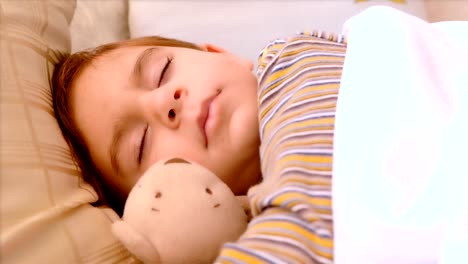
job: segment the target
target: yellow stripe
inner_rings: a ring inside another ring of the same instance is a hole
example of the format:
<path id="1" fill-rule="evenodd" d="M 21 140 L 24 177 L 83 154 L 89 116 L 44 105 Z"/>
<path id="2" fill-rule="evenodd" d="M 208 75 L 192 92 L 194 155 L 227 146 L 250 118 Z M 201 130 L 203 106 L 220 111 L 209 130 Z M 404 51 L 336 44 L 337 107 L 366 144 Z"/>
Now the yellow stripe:
<path id="1" fill-rule="evenodd" d="M 281 117 L 278 117 L 278 120 L 274 120 L 280 123 L 281 123 L 285 121 L 293 119 L 295 117 L 297 117 L 298 111 L 301 112 L 309 112 L 321 110 L 327 110 L 329 109 L 334 110 L 336 106 L 336 102 L 326 102 L 328 103 L 318 104 L 313 104 L 315 105 L 307 108 L 302 106 L 298 109 L 293 111 L 289 111 L 288 113 L 284 113 Z M 334 120 L 332 123 L 328 122 L 322 124 L 334 124 Z M 336 94 L 334 93 L 329 93 L 332 94 Z M 313 119 L 316 120 L 318 119 Z"/>
<path id="2" fill-rule="evenodd" d="M 338 79 L 340 75 L 337 71 L 333 70 L 332 72 L 331 70 L 326 72 L 322 72 L 318 74 L 314 74 L 314 76 L 311 74 L 303 74 L 300 78 L 296 78 L 293 82 L 289 83 L 287 89 L 283 89 L 278 92 L 283 94 L 295 89 L 300 85 L 302 85 L 306 81 L 315 81 L 314 79 L 320 76 L 328 78 L 334 77 Z M 311 93 L 324 94 L 328 92 L 332 92 L 337 93 L 335 90 L 339 89 L 340 84 L 334 83 L 328 83 L 326 84 L 320 84 L 310 85 L 305 87 L 294 94 L 294 97 L 299 97 L 304 94 Z M 277 87 L 280 84 L 276 84 L 271 87 Z M 265 96 L 267 94 L 262 92 L 261 96 Z M 280 101 L 278 97 L 276 101 Z M 261 105 L 266 104 L 265 102 Z"/>
<path id="3" fill-rule="evenodd" d="M 298 199 L 302 200 L 303 201 L 298 203 L 304 203 L 304 201 L 311 204 L 311 205 L 326 206 L 330 207 L 332 203 L 331 204 L 331 199 L 327 198 L 323 198 L 311 197 L 308 196 L 298 192 L 293 192 L 295 193 L 284 193 L 278 196 L 273 199 L 272 203 L 276 205 L 280 205 L 287 201 L 287 200 Z M 296 204 L 297 206 L 298 202 L 293 202 L 295 206 Z"/>
<path id="4" fill-rule="evenodd" d="M 243 261 L 250 264 L 250 263 L 254 264 L 256 263 L 260 264 L 263 263 L 261 259 L 259 259 L 252 255 L 247 254 L 241 251 L 236 250 L 229 248 L 223 248 L 222 252 L 221 250 L 221 255 L 234 258 L 235 259 L 241 261 Z"/>
<path id="5" fill-rule="evenodd" d="M 310 171 L 325 172 L 330 172 L 332 171 L 332 167 L 331 165 L 328 167 L 319 167 L 309 166 L 306 168 Z M 291 167 L 289 166 L 277 166 L 279 167 L 275 167 L 278 172 L 283 170 L 285 168 Z M 284 163 L 283 161 L 282 163 Z M 309 175 L 308 177 L 310 177 Z"/>
<path id="6" fill-rule="evenodd" d="M 333 49 L 333 46 L 329 46 L 324 40 L 322 43 L 304 43 L 304 40 L 300 39 L 296 40 L 293 41 L 297 43 L 290 43 L 293 44 L 302 45 L 302 47 L 300 48 L 287 46 L 282 52 L 281 56 L 281 60 L 290 60 L 294 59 L 295 56 L 302 53 L 307 53 L 310 51 L 314 52 L 323 51 L 332 54 L 329 56 L 323 56 L 327 58 L 328 58 L 332 56 L 334 51 L 338 51 L 340 56 L 342 54 L 341 50 L 342 48 L 341 47 L 337 47 Z M 326 48 L 323 47 L 326 46 Z"/>
<path id="7" fill-rule="evenodd" d="M 323 65 L 331 66 L 335 65 L 340 68 L 342 67 L 343 58 L 338 58 L 331 60 L 329 56 L 320 56 L 314 57 L 305 58 L 283 69 L 276 71 L 266 78 L 261 84 L 267 83 L 271 83 L 277 80 L 281 77 L 284 77 L 288 75 L 294 75 L 293 72 L 299 72 L 305 68 L 311 67 L 310 63 L 316 63 L 315 67 L 316 66 L 325 66 Z M 264 89 L 264 92 L 268 92 L 273 89 L 289 78 L 283 78 L 282 80 L 271 86 Z M 320 69 L 323 71 L 333 71 L 335 70 L 324 68 L 326 69 Z M 341 65 L 336 65 L 337 61 Z M 333 60 L 333 63 L 329 62 Z"/>
<path id="8" fill-rule="evenodd" d="M 318 255 L 327 258 L 332 258 L 332 254 L 327 253 L 322 251 L 311 245 L 312 246 L 306 246 L 304 245 L 306 248 Z M 287 234 L 283 233 L 275 232 L 272 231 L 268 232 L 262 232 L 267 235 L 271 235 L 281 237 L 290 237 L 297 242 L 297 238 L 292 237 Z M 300 263 L 304 261 L 299 257 L 294 257 L 290 255 L 292 254 L 287 254 L 287 256 L 288 256 L 297 260 L 298 261 L 294 263 Z M 256 246 L 256 248 L 263 249 L 266 251 L 273 251 L 272 248 L 267 249 L 269 248 L 264 247 Z M 303 255 L 300 250 L 299 252 L 296 248 L 295 251 L 289 251 L 296 253 L 296 255 L 300 254 Z M 276 249 L 275 247 L 275 252 L 277 252 L 277 250 L 279 254 L 286 255 L 285 253 L 280 252 L 277 247 Z M 323 246 L 324 248 L 331 249 L 331 247 L 327 247 Z"/>
<path id="9" fill-rule="evenodd" d="M 328 83 L 326 84 L 314 85 L 306 88 L 308 90 L 294 96 L 295 99 L 298 96 L 303 94 L 308 93 L 319 91 L 323 91 L 323 92 L 311 95 L 310 99 L 311 98 L 315 98 L 320 97 L 326 95 L 333 95 L 337 94 L 337 90 L 340 85 L 332 83 Z M 268 102 L 268 105 L 264 106 L 261 106 L 261 113 L 260 113 L 262 118 L 270 111 L 272 107 L 278 104 L 281 99 L 279 96 Z M 288 85 L 288 89 L 284 89 L 280 92 L 283 94 L 295 89 L 300 85 L 302 85 L 304 80 L 308 79 L 308 76 L 304 76 L 304 77 Z"/>
<path id="10" fill-rule="evenodd" d="M 312 126 L 323 125 L 320 127 L 314 128 L 314 130 L 325 130 L 325 125 L 331 125 L 326 127 L 328 129 L 332 129 L 334 128 L 334 124 L 335 118 L 331 117 L 326 117 L 322 118 L 319 118 L 290 123 L 287 125 L 281 128 L 282 131 L 287 131 L 291 130 L 300 131 L 310 131 L 310 128 L 304 127 L 307 126 Z M 270 122 L 265 126 L 266 130 L 274 131 L 272 127 L 277 127 L 278 122 Z"/>
<path id="11" fill-rule="evenodd" d="M 288 179 L 287 181 L 291 183 L 294 182 L 300 183 L 305 185 L 320 186 L 326 187 L 331 186 L 331 178 L 324 178 L 326 177 L 318 178 L 314 178 L 309 176 L 307 177 L 302 176 L 288 175 Z"/>
<path id="12" fill-rule="evenodd" d="M 304 260 L 303 254 L 295 249 L 293 250 L 284 250 L 285 248 L 276 247 L 274 250 L 270 247 L 268 247 L 260 245 L 255 245 L 255 248 L 267 252 L 274 252 L 274 254 L 280 255 L 280 256 L 288 258 L 294 261 L 291 263 L 302 263 Z M 275 235 L 274 231 L 273 233 L 272 231 L 271 235 Z M 268 233 L 265 234 L 269 235 Z M 300 255 L 302 256 L 297 256 Z"/>
<path id="13" fill-rule="evenodd" d="M 314 98 L 322 96 L 334 94 L 338 94 L 339 84 L 335 83 L 326 83 L 328 84 L 311 85 L 304 87 L 300 90 L 296 92 L 292 98 L 299 98 L 302 100 L 308 98 Z M 334 77 L 339 78 L 339 75 Z M 310 96 L 311 97 L 306 97 L 306 96 Z M 328 74 L 331 75 L 333 74 Z M 332 76 L 327 76 L 330 77 Z M 310 78 L 305 78 L 308 79 Z"/>
<path id="14" fill-rule="evenodd" d="M 299 127 L 317 125 L 321 125 L 334 124 L 335 118 L 331 117 L 327 117 L 323 118 L 319 118 L 308 120 L 302 121 L 297 123 L 293 123 L 287 126 L 288 127 Z"/>
<path id="15" fill-rule="evenodd" d="M 302 147 L 307 145 L 311 146 L 313 145 L 332 146 L 333 140 L 331 139 L 326 139 L 325 136 L 321 136 L 315 139 L 314 138 L 310 139 L 308 138 L 292 140 L 284 143 L 282 146 L 286 149 L 297 147 Z M 332 137 L 332 135 L 329 136 Z"/>
<path id="16" fill-rule="evenodd" d="M 298 225 L 294 224 L 290 222 L 278 221 L 271 220 L 267 222 L 261 222 L 251 227 L 254 229 L 261 229 L 265 228 L 272 229 L 281 229 L 295 232 L 305 238 L 321 246 L 331 248 L 333 245 L 333 241 L 329 239 L 320 237 Z"/>
<path id="17" fill-rule="evenodd" d="M 293 73 L 299 72 L 305 68 L 311 67 L 310 63 L 317 63 L 316 67 L 317 66 L 322 66 L 326 65 L 331 66 L 335 65 L 336 62 L 342 63 L 343 59 L 342 58 L 338 58 L 326 56 L 319 56 L 315 57 L 305 58 L 283 69 L 276 71 L 267 77 L 264 81 L 266 83 L 271 83 L 285 76 L 290 75 L 294 75 Z M 269 87 L 263 90 L 267 93 L 270 91 L 288 79 L 289 78 L 283 78 L 282 80 Z M 331 61 L 335 63 L 330 65 L 326 63 Z M 340 65 L 336 65 L 338 67 L 343 67 Z M 262 85 L 266 86 L 262 81 Z"/>
<path id="18" fill-rule="evenodd" d="M 328 83 L 326 84 L 321 84 L 311 85 L 302 89 L 297 93 L 294 97 L 308 93 L 315 92 L 322 92 L 317 94 L 317 96 L 321 96 L 325 94 L 338 94 L 335 90 L 339 89 L 339 84 L 333 83 Z M 298 87 L 298 86 L 303 84 L 305 80 L 311 80 L 310 75 L 305 75 L 300 78 L 296 80 L 288 85 L 287 89 L 283 89 L 278 93 L 283 94 L 290 92 Z M 262 117 L 275 105 L 280 101 L 280 96 L 275 96 L 275 98 L 270 101 L 262 103 L 263 104 L 259 107 L 263 109 L 262 110 L 261 115 Z M 335 76 L 333 71 L 328 73 L 331 76 Z M 262 93 L 261 98 L 267 94 Z M 266 107 L 265 104 L 269 104 Z M 322 76 L 324 75 L 322 72 Z M 278 85 L 274 85 L 275 87 Z"/>
<path id="19" fill-rule="evenodd" d="M 317 163 L 326 163 L 331 164 L 332 160 L 332 158 L 331 156 L 327 156 L 317 155 L 307 156 L 296 154 L 292 154 L 284 157 L 281 161 L 287 162 L 290 161 L 299 160 L 304 162 Z"/>
<path id="20" fill-rule="evenodd" d="M 300 79 L 294 80 L 294 82 L 292 83 L 299 82 L 303 82 L 306 80 L 313 80 L 319 78 L 323 78 L 328 77 L 326 78 L 333 77 L 340 78 L 341 76 L 340 70 L 325 69 L 321 69 L 319 72 L 315 71 L 314 72 L 306 73 Z M 310 87 L 305 87 L 304 90 L 298 91 L 297 95 L 298 94 L 301 94 L 306 93 L 312 91 L 320 91 L 320 89 L 314 88 L 317 86 L 308 86 Z M 262 96 L 268 92 L 265 90 L 261 92 Z M 339 84 L 334 84 L 338 87 L 339 87 Z M 267 84 L 264 85 L 267 86 Z"/>

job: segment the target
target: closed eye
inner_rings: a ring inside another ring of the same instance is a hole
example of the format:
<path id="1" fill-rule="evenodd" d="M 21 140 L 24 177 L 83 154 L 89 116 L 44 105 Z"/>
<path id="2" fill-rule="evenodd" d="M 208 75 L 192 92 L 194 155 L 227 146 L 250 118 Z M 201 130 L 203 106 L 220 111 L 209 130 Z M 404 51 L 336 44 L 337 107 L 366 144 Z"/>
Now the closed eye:
<path id="1" fill-rule="evenodd" d="M 172 62 L 173 58 L 172 58 L 168 56 L 167 58 L 166 56 L 166 61 L 165 65 L 162 70 L 160 76 L 157 87 L 160 87 L 167 71 L 169 68 Z"/>
<path id="2" fill-rule="evenodd" d="M 149 126 L 150 125 L 146 125 L 145 129 L 144 130 L 140 141 L 139 148 L 138 161 L 138 165 L 141 165 L 142 160 L 144 152 L 146 137 Z"/>

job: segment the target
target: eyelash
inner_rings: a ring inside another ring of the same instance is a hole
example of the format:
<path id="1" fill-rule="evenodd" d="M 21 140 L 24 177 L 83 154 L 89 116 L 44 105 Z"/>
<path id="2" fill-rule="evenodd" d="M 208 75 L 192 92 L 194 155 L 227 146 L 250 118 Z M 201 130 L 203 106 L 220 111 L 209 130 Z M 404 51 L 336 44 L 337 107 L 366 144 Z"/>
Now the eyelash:
<path id="1" fill-rule="evenodd" d="M 143 156 L 145 144 L 145 140 L 147 135 L 147 130 L 148 132 L 149 125 L 147 124 L 143 132 L 140 142 L 139 152 L 138 157 L 138 164 L 142 164 L 141 163 Z M 159 87 L 161 84 L 166 72 L 169 68 L 172 62 L 173 58 L 172 58 L 168 56 L 166 58 L 166 63 L 164 67 L 161 72 L 157 87 Z"/>
<path id="2" fill-rule="evenodd" d="M 174 59 L 168 56 L 166 58 L 166 63 L 162 71 L 161 72 L 157 87 L 160 87 L 161 84 L 166 72 L 169 68 L 173 60 Z"/>
<path id="3" fill-rule="evenodd" d="M 147 131 L 149 127 L 149 125 L 146 125 L 145 129 L 144 130 L 143 134 L 141 138 L 139 150 L 138 160 L 138 164 L 141 164 L 145 142 L 146 134 L 147 136 Z"/>

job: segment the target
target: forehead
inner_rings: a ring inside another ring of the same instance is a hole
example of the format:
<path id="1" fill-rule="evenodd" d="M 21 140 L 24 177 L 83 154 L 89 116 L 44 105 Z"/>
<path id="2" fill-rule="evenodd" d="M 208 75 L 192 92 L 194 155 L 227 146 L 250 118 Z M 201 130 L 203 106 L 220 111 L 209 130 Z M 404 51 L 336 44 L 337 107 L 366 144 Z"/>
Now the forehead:
<path id="1" fill-rule="evenodd" d="M 112 50 L 97 57 L 86 67 L 81 72 L 74 82 L 71 93 L 72 108 L 76 109 L 75 103 L 83 101 L 83 97 L 87 98 L 86 94 L 93 94 L 97 95 L 105 93 L 107 89 L 112 89 L 112 93 L 116 93 L 117 87 L 113 84 L 125 85 L 128 81 L 135 63 L 138 57 L 143 51 L 155 46 L 132 46 L 130 47 L 123 47 Z"/>
<path id="2" fill-rule="evenodd" d="M 73 83 L 71 94 L 71 104 L 74 116 L 79 117 L 82 110 L 86 109 L 88 104 L 106 103 L 107 100 L 102 100 L 108 95 L 118 95 L 118 87 L 124 85 L 128 79 L 130 74 L 130 69 L 132 68 L 138 54 L 148 47 L 126 47 L 110 51 L 96 58 L 86 67 L 82 71 Z"/>
<path id="3" fill-rule="evenodd" d="M 129 47 L 123 47 L 111 50 L 97 57 L 91 62 L 89 67 L 87 67 L 83 70 L 83 74 L 88 74 L 101 71 L 105 71 L 111 69 L 121 69 L 123 65 L 119 64 L 116 64 L 117 62 L 122 63 L 126 63 L 130 64 L 134 63 L 140 53 L 145 50 L 154 46 L 131 46 Z"/>

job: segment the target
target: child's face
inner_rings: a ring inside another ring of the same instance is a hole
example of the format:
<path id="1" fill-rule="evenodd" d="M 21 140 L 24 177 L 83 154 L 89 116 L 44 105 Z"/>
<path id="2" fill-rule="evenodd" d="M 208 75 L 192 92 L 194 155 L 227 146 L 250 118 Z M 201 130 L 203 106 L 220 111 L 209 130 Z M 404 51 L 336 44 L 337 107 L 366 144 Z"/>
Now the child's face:
<path id="1" fill-rule="evenodd" d="M 248 187 L 257 182 L 260 176 L 259 159 L 259 143 L 257 108 L 257 81 L 252 72 L 252 63 L 242 60 L 214 46 L 207 45 L 202 47 L 204 51 L 183 48 L 138 46 L 121 48 L 104 55 L 84 70 L 75 82 L 72 93 L 72 115 L 89 149 L 92 159 L 109 184 L 119 192 L 126 194 L 146 168 L 160 159 L 178 157 L 197 162 L 211 170 L 229 185 L 236 194 L 245 193 Z"/>

